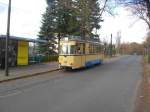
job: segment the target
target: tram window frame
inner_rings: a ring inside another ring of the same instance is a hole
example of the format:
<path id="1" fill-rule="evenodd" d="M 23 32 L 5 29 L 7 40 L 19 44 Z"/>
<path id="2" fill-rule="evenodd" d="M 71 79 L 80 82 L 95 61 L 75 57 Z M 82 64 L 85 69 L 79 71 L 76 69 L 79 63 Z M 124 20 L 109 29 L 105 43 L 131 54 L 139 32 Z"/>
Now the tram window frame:
<path id="1" fill-rule="evenodd" d="M 97 52 L 97 48 L 96 50 L 97 46 L 95 44 L 94 46 L 94 52 L 96 55 Z"/>
<path id="2" fill-rule="evenodd" d="M 89 46 L 89 53 L 91 54 L 95 54 L 96 52 L 96 45 L 92 43 L 90 43 Z"/>
<path id="3" fill-rule="evenodd" d="M 95 47 L 93 43 L 92 46 L 92 53 L 95 54 Z"/>
<path id="4" fill-rule="evenodd" d="M 91 44 L 87 43 L 85 45 L 85 52 L 86 54 L 90 54 L 90 45 Z"/>
<path id="5" fill-rule="evenodd" d="M 76 43 L 75 45 L 65 45 L 63 44 L 63 45 L 60 45 L 60 54 L 64 54 L 64 55 L 79 55 L 79 54 L 84 54 L 85 53 L 85 43 Z M 65 48 L 65 52 L 64 51 L 63 48 Z M 65 46 L 65 47 L 64 47 Z"/>
<path id="6" fill-rule="evenodd" d="M 60 45 L 60 54 L 68 54 L 68 45 Z M 63 51 L 63 47 L 66 46 L 66 52 Z"/>
<path id="7" fill-rule="evenodd" d="M 77 49 L 76 45 L 68 45 L 68 54 L 76 54 L 76 47 Z"/>
<path id="8" fill-rule="evenodd" d="M 96 45 L 96 53 L 99 53 L 99 45 Z"/>
<path id="9" fill-rule="evenodd" d="M 90 42 L 89 47 L 89 54 L 93 53 L 92 52 L 92 44 Z"/>
<path id="10" fill-rule="evenodd" d="M 95 54 L 96 53 L 95 49 L 95 45 L 93 43 L 93 53 Z"/>
<path id="11" fill-rule="evenodd" d="M 82 43 L 83 45 L 83 54 L 87 53 L 86 52 L 86 48 L 85 50 L 86 44 L 87 43 Z"/>
<path id="12" fill-rule="evenodd" d="M 93 47 L 94 52 L 92 53 L 97 54 L 97 46 L 98 45 L 94 44 L 93 45 L 94 49 Z"/>
<path id="13" fill-rule="evenodd" d="M 91 54 L 93 54 L 93 44 L 91 44 Z"/>
<path id="14" fill-rule="evenodd" d="M 92 44 L 92 53 L 95 54 L 95 46 L 96 45 Z"/>
<path id="15" fill-rule="evenodd" d="M 77 53 L 75 54 L 84 54 L 85 52 L 85 43 L 78 43 L 76 44 L 77 48 L 76 51 Z M 78 50 L 79 47 L 80 53 Z"/>
<path id="16" fill-rule="evenodd" d="M 97 47 L 98 51 L 99 54 L 101 51 L 100 45 L 98 45 L 98 49 Z"/>
<path id="17" fill-rule="evenodd" d="M 98 45 L 98 53 L 101 53 L 101 47 L 102 46 Z"/>
<path id="18" fill-rule="evenodd" d="M 90 44 L 91 48 L 90 54 L 91 53 L 92 55 L 93 51 L 93 47 L 92 44 Z"/>

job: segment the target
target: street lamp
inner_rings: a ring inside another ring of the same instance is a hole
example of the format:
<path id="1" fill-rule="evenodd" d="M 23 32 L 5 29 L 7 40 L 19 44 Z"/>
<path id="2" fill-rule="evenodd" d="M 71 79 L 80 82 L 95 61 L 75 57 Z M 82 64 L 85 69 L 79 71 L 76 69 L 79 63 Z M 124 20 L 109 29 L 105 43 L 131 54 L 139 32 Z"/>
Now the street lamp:
<path id="1" fill-rule="evenodd" d="M 5 53 L 5 75 L 8 76 L 9 76 L 9 68 L 8 64 L 9 52 L 8 48 L 9 44 L 10 30 L 10 23 L 11 9 L 11 0 L 9 0 L 8 10 L 8 14 L 7 27 L 7 31 L 6 40 Z"/>

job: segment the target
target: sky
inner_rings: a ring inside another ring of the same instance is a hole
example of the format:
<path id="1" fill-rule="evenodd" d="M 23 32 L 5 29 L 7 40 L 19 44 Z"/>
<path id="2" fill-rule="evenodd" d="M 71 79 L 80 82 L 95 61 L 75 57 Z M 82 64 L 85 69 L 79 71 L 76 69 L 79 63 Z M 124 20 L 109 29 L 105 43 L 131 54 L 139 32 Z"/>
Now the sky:
<path id="1" fill-rule="evenodd" d="M 29 38 L 37 38 L 38 33 L 40 29 L 41 23 L 42 15 L 45 11 L 46 7 L 46 3 L 45 0 L 12 0 L 12 6 L 11 21 L 11 25 L 10 34 L 14 36 L 17 36 Z M 98 32 L 100 34 L 101 40 L 105 40 L 104 39 L 108 41 L 110 40 L 110 35 L 113 34 L 113 40 L 115 41 L 116 36 L 119 31 L 121 32 L 121 41 L 124 42 L 136 42 L 140 43 L 144 40 L 144 36 L 145 36 L 147 31 L 146 27 L 147 28 L 146 24 L 142 21 L 137 19 L 137 18 L 130 15 L 129 11 L 128 11 L 123 8 L 117 8 L 116 10 L 118 14 L 115 17 L 108 14 L 104 14 L 103 17 L 104 21 L 105 22 L 101 23 L 102 27 Z M 7 24 L 7 14 L 8 0 L 0 0 L 0 34 L 6 34 Z"/>
<path id="2" fill-rule="evenodd" d="M 37 37 L 41 24 L 42 15 L 45 11 L 46 5 L 45 0 L 12 0 L 12 6 L 11 21 L 10 34 L 15 36 L 19 36 L 29 38 L 37 38 Z M 6 34 L 7 24 L 7 13 L 8 1 L 10 0 L 0 0 L 0 34 Z"/>
<path id="3" fill-rule="evenodd" d="M 145 22 L 132 15 L 130 11 L 129 11 L 124 8 L 119 7 L 115 9 L 117 11 L 117 15 L 113 16 L 110 16 L 112 15 L 106 13 L 106 14 L 103 15 L 104 21 L 105 22 L 101 23 L 102 27 L 99 31 L 100 36 L 101 34 L 102 40 L 104 37 L 106 41 L 109 41 L 112 33 L 113 37 L 114 42 L 115 41 L 117 36 L 117 32 L 121 32 L 121 41 L 124 42 L 136 42 L 140 43 L 144 41 L 146 33 L 147 33 L 147 26 Z"/>

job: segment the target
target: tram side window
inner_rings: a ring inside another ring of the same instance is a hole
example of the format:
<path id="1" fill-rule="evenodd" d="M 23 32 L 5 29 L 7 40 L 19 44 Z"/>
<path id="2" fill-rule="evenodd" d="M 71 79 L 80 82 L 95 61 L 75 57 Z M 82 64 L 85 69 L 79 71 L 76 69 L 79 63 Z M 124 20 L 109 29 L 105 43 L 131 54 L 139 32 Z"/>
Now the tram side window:
<path id="1" fill-rule="evenodd" d="M 64 45 L 60 46 L 60 53 L 63 54 L 76 54 L 76 49 L 77 49 L 76 45 Z"/>
<path id="2" fill-rule="evenodd" d="M 101 50 L 100 45 L 96 45 L 92 44 L 90 46 L 90 53 L 95 53 L 93 54 L 100 53 Z"/>
<path id="3" fill-rule="evenodd" d="M 103 53 L 103 46 L 102 45 L 98 46 L 100 47 L 99 50 L 100 48 L 100 53 Z"/>
<path id="4" fill-rule="evenodd" d="M 91 44 L 87 43 L 85 45 L 85 53 L 88 54 L 90 53 L 90 45 Z"/>
<path id="5" fill-rule="evenodd" d="M 98 51 L 99 49 L 98 50 L 98 45 L 95 45 L 95 53 L 96 53 L 100 52 Z"/>
<path id="6" fill-rule="evenodd" d="M 61 45 L 60 48 L 60 53 L 63 54 L 68 54 L 68 46 L 66 45 Z"/>
<path id="7" fill-rule="evenodd" d="M 81 54 L 84 54 L 85 52 L 85 43 L 81 43 Z"/>
<path id="8" fill-rule="evenodd" d="M 97 46 L 93 44 L 93 51 L 94 55 L 96 52 L 97 54 L 96 49 Z"/>
<path id="9" fill-rule="evenodd" d="M 92 43 L 92 55 L 94 52 L 94 45 Z"/>
<path id="10" fill-rule="evenodd" d="M 93 52 L 95 55 L 95 45 L 93 43 Z"/>
<path id="11" fill-rule="evenodd" d="M 90 44 L 89 49 L 89 53 L 91 54 L 95 53 L 95 46 L 92 44 Z"/>
<path id="12" fill-rule="evenodd" d="M 97 53 L 100 53 L 101 49 L 99 44 L 97 47 Z"/>
<path id="13" fill-rule="evenodd" d="M 85 44 L 81 43 L 78 43 L 77 46 L 76 50 L 76 54 L 84 54 L 85 50 Z"/>
<path id="14" fill-rule="evenodd" d="M 94 45 L 94 54 L 97 53 L 96 50 L 96 45 Z"/>
<path id="15" fill-rule="evenodd" d="M 61 45 L 60 48 L 60 54 L 81 54 L 85 53 L 85 44 L 81 43 L 79 43 L 75 45 Z"/>
<path id="16" fill-rule="evenodd" d="M 92 53 L 92 44 L 90 44 L 89 47 L 89 53 Z"/>
<path id="17" fill-rule="evenodd" d="M 94 45 L 92 43 L 92 55 L 94 52 Z"/>
<path id="18" fill-rule="evenodd" d="M 101 50 L 100 51 L 100 46 L 99 44 L 97 48 L 99 50 L 97 50 L 99 54 Z"/>
<path id="19" fill-rule="evenodd" d="M 71 45 L 69 46 L 68 47 L 68 54 L 76 54 L 76 45 Z"/>
<path id="20" fill-rule="evenodd" d="M 101 53 L 102 51 L 101 45 L 89 44 L 88 50 L 89 48 L 89 53 L 92 54 Z"/>

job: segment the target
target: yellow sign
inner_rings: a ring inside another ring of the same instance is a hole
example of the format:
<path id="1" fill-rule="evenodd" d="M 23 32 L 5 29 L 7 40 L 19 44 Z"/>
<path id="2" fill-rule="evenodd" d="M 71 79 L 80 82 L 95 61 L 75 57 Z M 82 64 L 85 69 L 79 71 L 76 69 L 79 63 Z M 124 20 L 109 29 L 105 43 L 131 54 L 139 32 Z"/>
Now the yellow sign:
<path id="1" fill-rule="evenodd" d="M 18 41 L 18 52 L 17 61 L 17 65 L 28 65 L 28 51 L 29 43 L 25 41 Z"/>

